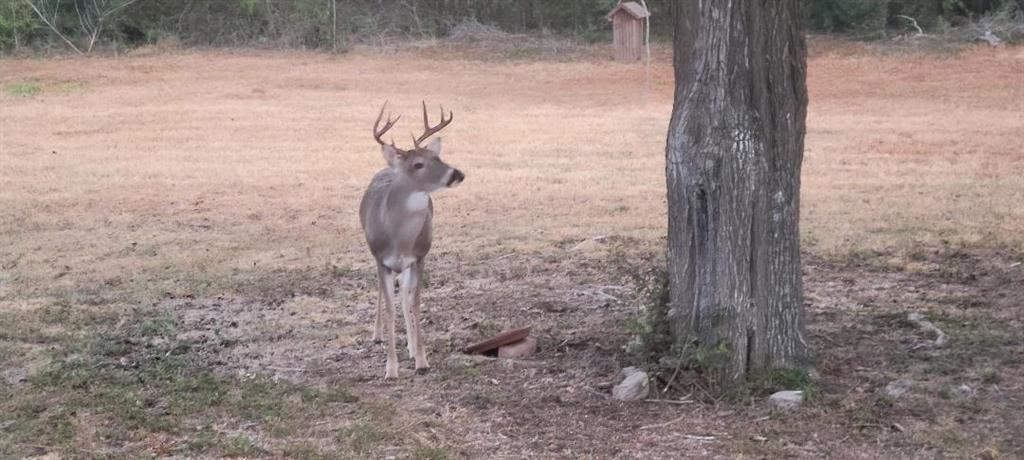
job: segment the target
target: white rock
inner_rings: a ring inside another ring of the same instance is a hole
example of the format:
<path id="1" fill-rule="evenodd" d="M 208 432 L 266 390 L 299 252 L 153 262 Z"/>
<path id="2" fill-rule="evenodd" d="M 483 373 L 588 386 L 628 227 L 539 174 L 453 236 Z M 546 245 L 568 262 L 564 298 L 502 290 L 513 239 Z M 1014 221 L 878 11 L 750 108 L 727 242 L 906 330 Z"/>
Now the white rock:
<path id="1" fill-rule="evenodd" d="M 612 389 L 612 394 L 615 399 L 622 401 L 635 401 L 645 399 L 649 393 L 649 388 L 648 375 L 643 371 L 635 369 L 626 376 L 624 380 Z"/>
<path id="2" fill-rule="evenodd" d="M 624 379 L 637 372 L 641 372 L 641 369 L 636 367 L 630 366 L 628 367 L 622 368 L 619 374 L 620 378 Z"/>
<path id="3" fill-rule="evenodd" d="M 771 395 L 768 400 L 770 406 L 774 408 L 786 410 L 796 409 L 802 404 L 804 396 L 802 391 L 780 391 Z"/>
<path id="4" fill-rule="evenodd" d="M 913 387 L 913 381 L 906 379 L 900 379 L 889 383 L 884 389 L 883 393 L 890 398 L 897 398 L 908 392 Z"/>

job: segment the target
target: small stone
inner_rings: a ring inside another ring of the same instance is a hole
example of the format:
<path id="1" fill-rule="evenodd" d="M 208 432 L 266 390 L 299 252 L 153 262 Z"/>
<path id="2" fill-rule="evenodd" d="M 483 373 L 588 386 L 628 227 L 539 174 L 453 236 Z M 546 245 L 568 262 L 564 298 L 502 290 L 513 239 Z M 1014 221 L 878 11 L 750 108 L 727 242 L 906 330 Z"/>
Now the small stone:
<path id="1" fill-rule="evenodd" d="M 612 394 L 615 399 L 622 401 L 635 401 L 645 399 L 649 393 L 649 387 L 648 376 L 646 372 L 638 370 L 634 370 L 626 376 L 624 380 L 612 389 Z"/>
<path id="2" fill-rule="evenodd" d="M 995 460 L 1000 458 L 998 451 L 992 448 L 987 448 L 980 452 L 977 456 L 980 460 Z"/>
<path id="3" fill-rule="evenodd" d="M 884 395 L 891 398 L 899 398 L 910 390 L 913 385 L 913 381 L 908 379 L 899 379 L 887 384 L 883 391 Z"/>
<path id="4" fill-rule="evenodd" d="M 517 342 L 499 347 L 498 352 L 498 357 L 513 359 L 520 358 L 534 354 L 537 348 L 537 339 L 533 337 L 526 337 L 526 338 Z"/>
<path id="5" fill-rule="evenodd" d="M 955 392 L 958 396 L 967 398 L 973 396 L 974 396 L 975 392 L 972 388 L 965 384 L 962 384 L 957 387 L 953 388 Z"/>
<path id="6" fill-rule="evenodd" d="M 774 408 L 785 410 L 790 410 L 798 408 L 803 403 L 803 391 L 780 391 L 771 395 L 768 400 L 770 406 Z"/>

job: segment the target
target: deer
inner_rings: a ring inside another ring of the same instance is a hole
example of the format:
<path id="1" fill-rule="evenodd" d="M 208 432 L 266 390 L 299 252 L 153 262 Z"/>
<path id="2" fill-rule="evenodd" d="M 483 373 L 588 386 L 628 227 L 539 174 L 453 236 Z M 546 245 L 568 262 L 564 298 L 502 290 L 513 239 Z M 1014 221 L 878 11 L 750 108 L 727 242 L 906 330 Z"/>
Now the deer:
<path id="1" fill-rule="evenodd" d="M 385 324 L 388 331 L 387 354 L 385 379 L 398 379 L 398 359 L 396 350 L 395 303 L 401 303 L 405 321 L 408 353 L 415 361 L 415 373 L 424 375 L 430 368 L 423 345 L 420 318 L 420 285 L 425 266 L 425 258 L 431 248 L 433 209 L 431 194 L 443 189 L 457 187 L 465 178 L 465 174 L 441 160 L 441 137 L 436 137 L 424 146 L 423 142 L 449 125 L 453 119 L 453 113 L 449 110 L 447 119 L 442 105 L 439 124 L 430 126 L 425 100 L 423 106 L 424 133 L 417 138 L 413 134 L 413 149 L 399 149 L 392 138 L 389 144 L 381 139 L 402 116 L 392 119 L 389 111 L 384 127 L 380 127 L 387 101 L 381 108 L 373 127 L 373 137 L 380 146 L 387 166 L 374 175 L 361 200 L 359 214 L 366 241 L 376 262 L 378 285 L 377 311 L 372 339 L 375 343 L 381 343 Z M 398 281 L 398 300 L 395 291 L 395 280 Z"/>

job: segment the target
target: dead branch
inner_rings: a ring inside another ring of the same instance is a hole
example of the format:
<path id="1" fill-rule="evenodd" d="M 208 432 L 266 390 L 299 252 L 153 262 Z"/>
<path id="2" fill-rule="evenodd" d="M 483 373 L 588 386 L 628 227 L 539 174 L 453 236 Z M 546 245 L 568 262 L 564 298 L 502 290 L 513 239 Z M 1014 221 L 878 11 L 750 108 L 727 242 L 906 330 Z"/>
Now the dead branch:
<path id="1" fill-rule="evenodd" d="M 897 17 L 904 19 L 910 22 L 910 25 L 915 28 L 917 32 L 912 38 L 922 37 L 927 36 L 923 31 L 923 29 L 919 26 L 917 20 L 909 16 L 903 15 L 897 15 Z"/>
<path id="2" fill-rule="evenodd" d="M 43 22 L 47 26 L 75 51 L 80 54 L 84 54 L 71 40 L 62 33 L 60 31 L 56 25 L 56 20 L 59 15 L 60 2 L 55 2 L 53 9 L 53 15 L 52 19 L 47 17 L 40 7 L 32 0 L 24 0 L 27 5 L 30 6 L 37 15 Z M 44 5 L 42 2 L 40 5 Z"/>

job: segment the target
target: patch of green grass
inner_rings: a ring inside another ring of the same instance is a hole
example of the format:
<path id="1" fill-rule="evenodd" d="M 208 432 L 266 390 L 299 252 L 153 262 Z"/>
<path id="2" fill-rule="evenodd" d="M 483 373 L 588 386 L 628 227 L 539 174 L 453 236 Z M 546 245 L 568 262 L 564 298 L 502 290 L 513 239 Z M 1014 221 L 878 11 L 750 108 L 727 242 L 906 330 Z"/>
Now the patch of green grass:
<path id="1" fill-rule="evenodd" d="M 471 391 L 460 398 L 460 402 L 464 404 L 479 410 L 485 410 L 496 405 L 496 399 L 493 395 L 486 392 L 476 391 Z"/>
<path id="2" fill-rule="evenodd" d="M 115 449 L 141 440 L 153 434 L 187 435 L 191 442 L 185 446 L 193 454 L 209 454 L 215 451 L 224 456 L 255 456 L 263 451 L 241 438 L 225 438 L 208 427 L 192 433 L 188 421 L 197 419 L 229 424 L 249 423 L 261 430 L 270 429 L 276 420 L 305 420 L 323 412 L 330 403 L 351 403 L 358 399 L 342 385 L 322 390 L 260 376 L 248 378 L 217 374 L 203 359 L 202 344 L 178 340 L 178 320 L 170 310 L 141 308 L 129 311 L 121 321 L 96 321 L 90 316 L 57 305 L 21 315 L 20 320 L 29 325 L 63 321 L 66 328 L 79 330 L 59 336 L 52 341 L 52 361 L 28 378 L 28 382 L 15 390 L 0 391 L 0 411 L 8 415 L 7 424 L 0 432 L 0 456 L 16 457 L 36 454 L 32 446 L 45 445 L 65 454 L 73 454 L 76 431 L 81 429 L 77 417 L 87 414 L 102 439 Z M 0 320 L 0 334 L 9 339 L 8 329 L 18 325 Z"/>
<path id="3" fill-rule="evenodd" d="M 335 438 L 336 441 L 350 449 L 359 452 L 364 453 L 372 451 L 377 446 L 395 439 L 396 435 L 390 428 L 370 422 L 357 422 L 339 431 Z"/>
<path id="4" fill-rule="evenodd" d="M 30 82 L 25 82 L 9 84 L 5 88 L 6 93 L 12 96 L 29 98 L 38 94 L 42 91 L 42 87 L 36 82 L 28 81 Z"/>
<path id="5" fill-rule="evenodd" d="M 344 458 L 332 452 L 325 452 L 313 446 L 306 444 L 292 444 L 285 447 L 282 452 L 282 457 L 309 460 L 324 460 Z"/>
<path id="6" fill-rule="evenodd" d="M 4 340 L 0 340 L 0 363 L 5 362 L 11 358 L 14 354 L 15 348 L 12 344 Z"/>
<path id="7" fill-rule="evenodd" d="M 822 395 L 819 387 L 815 383 L 806 369 L 781 368 L 775 369 L 765 369 L 753 371 L 747 377 L 747 389 L 750 394 L 757 396 L 766 396 L 778 391 L 791 390 L 804 391 L 804 401 L 812 401 L 819 400 Z"/>
<path id="8" fill-rule="evenodd" d="M 981 379 L 982 383 L 987 384 L 996 384 L 1000 382 L 1001 378 L 1000 374 L 998 370 L 994 368 L 989 367 L 985 368 L 981 371 Z"/>
<path id="9" fill-rule="evenodd" d="M 447 450 L 442 447 L 429 446 L 425 445 L 417 445 L 412 452 L 412 458 L 419 460 L 446 460 L 450 458 L 450 455 Z"/>
<path id="10" fill-rule="evenodd" d="M 218 448 L 222 456 L 232 458 L 241 457 L 250 458 L 260 456 L 266 452 L 246 436 L 236 435 L 227 438 L 220 442 Z"/>

